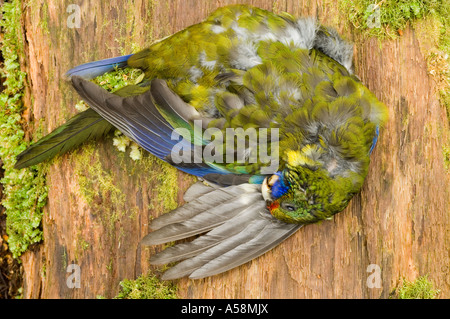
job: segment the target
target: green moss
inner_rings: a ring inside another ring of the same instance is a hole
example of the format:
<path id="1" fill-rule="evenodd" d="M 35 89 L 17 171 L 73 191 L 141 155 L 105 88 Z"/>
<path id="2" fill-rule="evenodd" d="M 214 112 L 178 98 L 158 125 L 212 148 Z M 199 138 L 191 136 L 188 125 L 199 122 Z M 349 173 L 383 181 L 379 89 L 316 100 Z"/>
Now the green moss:
<path id="1" fill-rule="evenodd" d="M 25 135 L 22 126 L 21 113 L 24 107 L 22 99 L 26 81 L 26 73 L 21 71 L 19 56 L 23 56 L 23 47 L 21 29 L 21 1 L 12 1 L 2 4 L 2 18 L 0 25 L 4 32 L 2 42 L 2 53 L 4 64 L 1 70 L 1 75 L 5 78 L 3 91 L 0 96 L 0 156 L 3 163 L 4 177 L 1 181 L 3 185 L 3 192 L 2 205 L 6 208 L 7 220 L 8 245 L 14 257 L 20 256 L 32 244 L 42 240 L 42 232 L 40 228 L 43 210 L 46 203 L 48 191 L 45 182 L 46 165 L 42 165 L 20 170 L 15 170 L 14 165 L 16 161 L 16 156 L 26 148 L 27 144 L 24 140 Z"/>
<path id="2" fill-rule="evenodd" d="M 120 220 L 123 216 L 127 215 L 131 218 L 135 218 L 138 209 L 134 206 L 127 210 L 125 200 L 125 196 L 118 186 L 118 178 L 111 171 L 105 170 L 101 163 L 99 153 L 95 143 L 86 143 L 82 149 L 73 152 L 71 160 L 77 176 L 79 189 L 81 194 L 88 204 L 92 207 L 94 211 L 102 211 L 102 220 L 110 231 L 113 232 L 116 222 Z M 118 69 L 95 78 L 93 82 L 110 92 L 114 92 L 128 85 L 139 83 L 142 79 L 143 72 L 136 69 L 127 68 L 125 69 Z M 120 163 L 124 164 L 124 158 L 119 154 Z"/>
<path id="3" fill-rule="evenodd" d="M 158 201 L 163 204 L 163 208 L 166 212 L 174 209 L 178 207 L 177 199 L 178 189 L 178 170 L 174 167 L 164 162 L 160 161 L 160 163 L 162 170 L 162 174 L 158 175 L 158 184 L 157 188 L 158 196 Z"/>
<path id="4" fill-rule="evenodd" d="M 41 268 L 41 276 L 42 278 L 46 278 L 46 270 L 47 272 L 46 268 L 46 264 L 43 264 Z"/>
<path id="5" fill-rule="evenodd" d="M 41 29 L 45 34 L 49 35 L 50 33 L 48 25 L 49 18 L 48 13 L 48 3 L 46 2 L 44 2 L 41 8 L 42 10 L 42 15 L 40 20 L 39 25 Z M 36 7 L 38 7 L 37 5 Z M 50 43 L 51 45 L 51 42 Z"/>
<path id="6" fill-rule="evenodd" d="M 450 48 L 450 1 L 446 0 L 383 0 L 379 1 L 373 0 L 339 0 L 339 7 L 353 29 L 358 31 L 364 36 L 375 36 L 380 39 L 395 38 L 402 35 L 404 29 L 410 24 L 415 30 L 422 53 L 427 61 L 428 73 L 434 79 L 442 106 L 446 108 L 448 121 L 450 124 L 450 68 L 449 64 Z M 379 7 L 379 27 L 374 25 L 375 5 Z"/>
<path id="7" fill-rule="evenodd" d="M 123 23 L 118 21 L 114 23 L 115 34 L 118 35 L 114 40 L 119 48 L 122 55 L 124 55 L 137 52 L 141 50 L 141 48 L 136 41 L 139 41 L 139 37 L 142 37 L 136 31 L 137 28 L 136 23 L 136 8 L 133 3 L 124 5 L 126 17 L 125 19 L 126 23 Z"/>
<path id="8" fill-rule="evenodd" d="M 449 6 L 446 0 L 385 0 L 381 1 L 367 0 L 339 0 L 339 7 L 345 12 L 349 21 L 355 28 L 363 31 L 368 34 L 377 36 L 383 38 L 387 37 L 391 38 L 399 35 L 398 31 L 405 29 L 408 23 L 416 19 L 420 19 L 430 15 L 437 15 L 448 20 Z M 374 15 L 376 6 L 380 8 L 379 15 L 381 27 L 374 27 Z"/>
<path id="9" fill-rule="evenodd" d="M 144 167 L 147 175 L 151 178 L 157 177 L 157 185 L 156 189 L 157 197 L 156 201 L 161 205 L 159 205 L 165 212 L 177 208 L 178 181 L 177 169 L 153 156 L 147 154 L 143 158 L 137 161 L 141 164 L 136 166 Z M 137 84 L 143 80 L 144 74 L 141 70 L 128 68 L 123 69 L 118 69 L 95 78 L 93 82 L 99 85 L 110 92 L 114 92 L 128 85 Z M 92 174 L 79 174 L 80 189 L 88 203 L 93 202 L 97 192 L 97 188 L 93 188 Z M 94 149 L 86 150 L 82 157 L 74 161 L 80 163 L 79 168 L 85 167 L 87 158 L 91 157 Z M 115 194 L 116 190 L 111 188 L 113 184 L 104 180 L 103 186 L 110 185 L 106 190 Z M 101 171 L 96 163 L 89 169 L 96 172 Z M 132 26 L 127 24 L 126 28 L 128 32 L 133 32 Z M 120 162 L 122 166 L 126 166 L 123 157 Z M 131 14 L 132 10 L 127 10 L 127 15 Z M 157 174 L 156 170 L 162 171 Z M 104 175 L 103 178 L 110 179 Z M 99 175 L 96 179 L 101 178 Z M 100 161 L 94 161 L 97 163 Z"/>
<path id="10" fill-rule="evenodd" d="M 87 250 L 90 246 L 89 242 L 85 241 L 84 239 L 80 239 L 77 243 L 77 248 L 79 248 L 83 250 Z"/>
<path id="11" fill-rule="evenodd" d="M 77 262 L 82 254 L 86 250 L 90 247 L 90 244 L 82 238 L 81 234 L 77 235 L 76 246 L 73 257 L 74 261 Z"/>
<path id="12" fill-rule="evenodd" d="M 428 276 L 422 276 L 411 282 L 404 279 L 402 286 L 397 289 L 397 297 L 400 299 L 435 299 L 440 291 L 434 289 L 432 282 L 428 278 Z"/>
<path id="13" fill-rule="evenodd" d="M 157 194 L 157 197 L 153 199 L 150 209 L 160 208 L 162 211 L 167 212 L 172 210 L 178 207 L 177 198 L 179 189 L 178 184 L 178 169 L 152 155 L 145 154 L 139 162 L 139 172 L 145 176 L 148 176 L 149 181 L 152 182 L 156 179 L 156 186 L 155 190 Z"/>
<path id="14" fill-rule="evenodd" d="M 93 82 L 99 85 L 106 90 L 110 92 L 114 92 L 124 87 L 125 86 L 139 83 L 142 79 L 143 72 L 138 69 L 127 68 L 123 69 L 116 69 L 116 70 L 99 76 L 94 79 Z"/>
<path id="15" fill-rule="evenodd" d="M 125 280 L 120 283 L 121 288 L 121 292 L 114 299 L 176 299 L 177 295 L 176 294 L 177 290 L 176 286 L 170 283 L 162 282 L 155 276 L 151 275 L 143 275 L 135 280 Z"/>
<path id="16" fill-rule="evenodd" d="M 106 267 L 106 269 L 110 272 L 112 272 L 113 268 L 113 260 L 110 260 L 110 261 Z"/>
<path id="17" fill-rule="evenodd" d="M 390 38 L 396 38 L 401 35 L 403 31 L 410 22 L 413 26 L 420 21 L 427 21 L 415 28 L 419 35 L 419 40 L 426 37 L 434 39 L 436 48 L 446 53 L 450 53 L 450 2 L 446 0 L 384 0 L 380 1 L 368 0 L 339 0 L 339 7 L 353 28 L 360 31 L 365 35 L 377 36 L 381 39 Z M 374 24 L 375 5 L 379 6 L 379 27 Z"/>
<path id="18" fill-rule="evenodd" d="M 441 90 L 440 93 L 440 97 L 441 103 L 445 106 L 447 114 L 447 118 L 450 125 L 450 88 L 446 88 L 448 89 Z"/>
<path id="19" fill-rule="evenodd" d="M 450 170 L 450 146 L 448 145 L 443 145 L 443 152 L 444 164 L 445 168 L 447 171 Z"/>
<path id="20" fill-rule="evenodd" d="M 113 231 L 115 223 L 128 213 L 125 209 L 125 194 L 116 185 L 118 184 L 117 177 L 111 172 L 104 169 L 100 160 L 100 156 L 95 143 L 87 143 L 82 150 L 76 151 L 71 158 L 74 171 L 78 181 L 80 193 L 89 205 L 96 210 L 102 210 L 102 219 L 109 230 Z"/>
<path id="21" fill-rule="evenodd" d="M 68 264 L 68 257 L 66 249 L 66 247 L 63 247 L 63 254 L 61 256 L 61 262 L 62 268 L 61 266 L 61 271 L 66 271 Z"/>

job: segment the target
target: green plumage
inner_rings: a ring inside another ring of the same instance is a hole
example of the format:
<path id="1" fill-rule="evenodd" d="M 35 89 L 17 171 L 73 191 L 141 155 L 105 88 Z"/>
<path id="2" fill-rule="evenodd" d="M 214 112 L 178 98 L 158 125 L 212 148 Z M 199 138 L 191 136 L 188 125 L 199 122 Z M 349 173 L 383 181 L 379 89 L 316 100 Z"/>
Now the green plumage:
<path id="1" fill-rule="evenodd" d="M 258 137 L 260 128 L 279 129 L 279 150 L 272 145 L 248 146 L 247 153 L 273 149 L 279 160 L 277 171 L 285 189 L 274 196 L 272 214 L 285 221 L 300 223 L 308 223 L 329 217 L 343 209 L 351 198 L 360 188 L 368 171 L 369 155 L 379 128 L 387 119 L 386 107 L 351 73 L 351 60 L 352 48 L 333 31 L 319 25 L 311 19 L 297 19 L 287 14 L 277 15 L 267 11 L 242 5 L 219 8 L 204 21 L 183 30 L 129 57 L 127 66 L 143 70 L 146 76 L 142 85 L 125 87 L 115 94 L 125 97 L 142 94 L 149 90 L 153 79 L 162 79 L 176 96 L 172 101 L 155 102 L 155 107 L 163 118 L 174 128 L 186 128 L 191 134 L 194 130 L 193 120 L 201 120 L 203 129 L 214 128 L 221 130 L 226 137 L 227 129 L 254 129 Z M 72 149 L 88 139 L 104 136 L 114 127 L 99 117 L 94 111 L 89 110 L 78 115 L 30 148 L 18 157 L 17 168 L 28 166 Z M 216 152 L 224 163 L 202 163 L 219 171 L 235 174 L 261 175 L 263 165 L 262 161 L 251 162 L 247 156 L 243 162 L 226 158 L 226 144 Z M 282 203 L 292 202 L 293 211 L 284 210 Z M 191 140 L 195 144 L 205 146 L 205 140 Z M 170 91 L 158 96 L 170 96 Z M 187 111 L 181 116 L 180 109 Z"/>
<path id="2" fill-rule="evenodd" d="M 118 129 L 146 150 L 181 170 L 209 181 L 213 187 L 197 183 L 188 190 L 185 199 L 189 203 L 151 222 L 153 231 L 143 239 L 142 245 L 154 245 L 208 232 L 190 242 L 175 245 L 152 257 L 150 262 L 158 264 L 184 260 L 166 272 L 164 279 L 173 279 L 188 275 L 192 278 L 201 278 L 222 272 L 242 264 L 264 253 L 291 235 L 303 225 L 326 219 L 342 211 L 361 188 L 368 171 L 370 154 L 376 144 L 379 130 L 387 120 L 387 109 L 361 82 L 352 72 L 353 46 L 341 39 L 337 32 L 309 18 L 295 18 L 288 14 L 278 14 L 243 5 L 219 8 L 203 22 L 189 27 L 133 55 L 91 62 L 74 68 L 67 73 L 74 88 L 92 108 L 79 114 L 18 156 L 16 167 L 21 168 L 39 163 L 81 145 L 84 141 L 105 136 L 114 129 Z M 117 67 L 139 68 L 145 73 L 141 84 L 128 86 L 112 94 L 88 81 L 95 77 Z M 181 145 L 188 148 L 187 155 L 208 151 L 212 157 L 186 162 L 178 162 L 172 150 Z M 182 137 L 179 145 L 171 136 L 175 132 Z M 198 131 L 208 136 L 195 136 Z"/>

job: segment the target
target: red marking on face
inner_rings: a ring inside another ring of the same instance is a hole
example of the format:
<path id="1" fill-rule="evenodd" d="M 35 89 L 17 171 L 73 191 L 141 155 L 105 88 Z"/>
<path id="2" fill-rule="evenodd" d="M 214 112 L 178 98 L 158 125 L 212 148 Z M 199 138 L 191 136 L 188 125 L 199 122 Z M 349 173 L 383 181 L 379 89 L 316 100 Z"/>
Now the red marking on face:
<path id="1" fill-rule="evenodd" d="M 279 207 L 279 203 L 276 201 L 273 202 L 269 205 L 267 206 L 270 212 L 272 213 L 272 210 L 277 209 Z"/>

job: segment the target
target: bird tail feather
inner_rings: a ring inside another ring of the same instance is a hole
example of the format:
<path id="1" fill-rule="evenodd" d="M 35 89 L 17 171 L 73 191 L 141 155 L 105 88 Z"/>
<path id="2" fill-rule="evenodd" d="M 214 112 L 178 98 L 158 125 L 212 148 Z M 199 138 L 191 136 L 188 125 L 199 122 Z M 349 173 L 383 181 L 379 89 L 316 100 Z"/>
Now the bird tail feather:
<path id="1" fill-rule="evenodd" d="M 51 159 L 57 155 L 62 154 L 77 147 L 86 141 L 92 139 L 97 139 L 111 132 L 115 128 L 92 109 L 89 109 L 76 115 L 65 124 L 57 128 L 51 133 L 40 140 L 18 155 L 16 159 L 15 169 L 19 169 L 35 165 L 44 161 Z"/>

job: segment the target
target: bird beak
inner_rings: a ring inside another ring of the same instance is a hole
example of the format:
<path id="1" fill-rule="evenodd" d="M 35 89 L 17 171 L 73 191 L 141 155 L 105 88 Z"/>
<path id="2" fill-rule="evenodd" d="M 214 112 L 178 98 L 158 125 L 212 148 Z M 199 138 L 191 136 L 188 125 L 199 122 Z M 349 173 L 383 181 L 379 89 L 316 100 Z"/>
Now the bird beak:
<path id="1" fill-rule="evenodd" d="M 261 189 L 262 195 L 265 201 L 270 203 L 273 201 L 271 189 L 274 184 L 279 178 L 279 176 L 275 175 L 271 175 L 273 176 L 267 177 L 265 178 L 262 185 Z"/>

